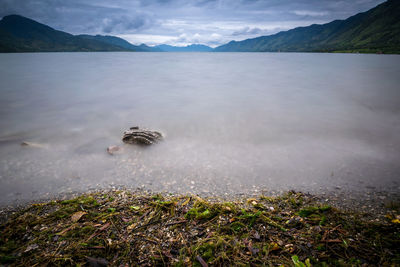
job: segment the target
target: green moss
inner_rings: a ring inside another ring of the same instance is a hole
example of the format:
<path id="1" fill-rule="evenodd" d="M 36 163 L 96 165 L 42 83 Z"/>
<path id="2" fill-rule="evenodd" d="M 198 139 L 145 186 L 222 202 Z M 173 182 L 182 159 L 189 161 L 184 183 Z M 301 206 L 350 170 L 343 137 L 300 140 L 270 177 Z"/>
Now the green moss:
<path id="1" fill-rule="evenodd" d="M 204 212 L 198 213 L 196 218 L 199 219 L 207 219 L 212 218 L 212 214 L 211 214 L 210 210 L 206 209 L 207 210 L 202 211 Z"/>
<path id="2" fill-rule="evenodd" d="M 246 222 L 249 227 L 252 227 L 255 222 L 260 216 L 262 213 L 261 211 L 253 212 L 246 212 L 246 210 L 242 209 L 242 215 L 240 216 L 239 217 L 240 220 Z"/>
<path id="3" fill-rule="evenodd" d="M 310 259 L 308 257 L 303 264 L 302 260 L 301 262 L 299 259 L 297 255 L 293 255 L 291 258 L 293 263 L 295 267 L 311 267 Z"/>
<path id="4" fill-rule="evenodd" d="M 162 200 L 163 198 L 164 197 L 160 194 L 155 194 L 157 195 L 153 195 L 152 198 L 154 200 Z"/>
<path id="5" fill-rule="evenodd" d="M 226 213 L 236 213 L 238 212 L 238 208 L 237 207 L 234 203 L 230 202 L 226 202 L 222 204 L 222 208 L 221 212 Z"/>
<path id="6" fill-rule="evenodd" d="M 172 201 L 165 201 L 157 199 L 156 201 L 152 203 L 156 208 L 156 209 L 161 211 L 165 211 L 171 214 L 171 215 L 175 214 L 175 208 L 176 202 Z"/>
<path id="7" fill-rule="evenodd" d="M 196 250 L 197 251 L 199 255 L 201 255 L 204 260 L 208 261 L 208 262 L 212 260 L 214 256 L 214 251 L 216 246 L 213 242 L 209 242 L 204 244 L 203 244 L 199 246 Z"/>
<path id="8" fill-rule="evenodd" d="M 240 222 L 235 222 L 231 223 L 230 227 L 234 233 L 238 233 L 242 232 L 245 228 L 246 230 L 246 225 Z"/>
<path id="9" fill-rule="evenodd" d="M 313 214 L 316 214 L 326 212 L 331 210 L 331 206 L 327 206 L 315 207 L 310 206 L 302 209 L 298 212 L 299 216 L 304 217 L 308 217 Z"/>
<path id="10" fill-rule="evenodd" d="M 270 203 L 274 203 L 278 202 L 278 199 L 275 197 L 271 197 L 262 195 L 261 197 L 260 195 L 260 200 L 262 200 Z"/>
<path id="11" fill-rule="evenodd" d="M 81 227 L 77 227 L 73 229 L 72 229 L 65 234 L 66 238 L 87 238 L 92 234 L 93 234 L 96 229 L 92 226 L 90 225 L 86 225 L 88 226 Z"/>
<path id="12" fill-rule="evenodd" d="M 195 219 L 200 220 L 204 219 L 208 220 L 213 218 L 223 211 L 222 210 L 220 206 L 218 208 L 217 206 L 210 203 L 207 203 L 203 201 L 198 201 L 194 203 L 193 208 L 192 208 L 185 214 L 185 218 L 188 219 Z"/>
<path id="13" fill-rule="evenodd" d="M 116 211 L 116 209 L 114 208 L 108 208 L 107 211 L 112 213 Z"/>
<path id="14" fill-rule="evenodd" d="M 94 197 L 90 196 L 83 196 L 69 200 L 65 200 L 58 202 L 62 205 L 61 206 L 58 212 L 59 213 L 53 214 L 53 215 L 59 218 L 63 218 L 68 216 L 77 211 L 94 208 L 100 206 L 100 205 Z"/>
<path id="15" fill-rule="evenodd" d="M 78 207 L 74 205 L 70 205 L 70 206 L 60 208 L 60 209 L 56 211 L 52 214 L 51 213 L 51 217 L 56 217 L 54 218 L 60 219 L 71 216 L 74 213 L 80 209 Z"/>

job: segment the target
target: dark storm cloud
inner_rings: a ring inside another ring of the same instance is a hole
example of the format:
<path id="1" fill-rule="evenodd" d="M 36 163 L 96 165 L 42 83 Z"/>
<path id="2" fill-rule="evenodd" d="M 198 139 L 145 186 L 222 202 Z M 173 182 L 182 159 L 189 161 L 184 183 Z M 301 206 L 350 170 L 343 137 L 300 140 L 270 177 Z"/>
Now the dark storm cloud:
<path id="1" fill-rule="evenodd" d="M 97 34 L 112 34 L 120 36 L 136 43 L 145 42 L 151 44 L 166 43 L 178 45 L 183 45 L 195 42 L 216 45 L 227 42 L 233 39 L 240 40 L 261 35 L 267 35 L 299 26 L 305 26 L 315 23 L 324 23 L 337 19 L 344 19 L 359 12 L 365 11 L 384 1 L 382 0 L 237 0 L 94 0 L 0 0 L 0 17 L 11 14 L 18 14 L 32 18 L 55 28 L 76 34 L 80 33 Z"/>

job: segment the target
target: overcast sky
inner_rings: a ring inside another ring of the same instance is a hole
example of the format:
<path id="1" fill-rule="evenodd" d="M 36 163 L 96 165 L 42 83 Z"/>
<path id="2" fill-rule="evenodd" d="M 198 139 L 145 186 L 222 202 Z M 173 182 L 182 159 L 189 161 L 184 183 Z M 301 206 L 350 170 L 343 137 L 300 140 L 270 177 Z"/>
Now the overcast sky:
<path id="1" fill-rule="evenodd" d="M 306 26 L 315 23 L 324 23 L 337 19 L 344 19 L 357 13 L 365 11 L 385 1 L 381 0 L 108 0 L 0 0 L 0 17 L 11 14 L 19 14 L 33 19 L 57 29 L 76 34 L 84 33 L 89 34 L 116 35 L 136 44 L 145 43 L 149 45 L 154 45 L 163 43 L 180 46 L 195 43 L 207 44 L 214 47 L 232 40 L 240 40 L 270 34 L 300 26 Z"/>

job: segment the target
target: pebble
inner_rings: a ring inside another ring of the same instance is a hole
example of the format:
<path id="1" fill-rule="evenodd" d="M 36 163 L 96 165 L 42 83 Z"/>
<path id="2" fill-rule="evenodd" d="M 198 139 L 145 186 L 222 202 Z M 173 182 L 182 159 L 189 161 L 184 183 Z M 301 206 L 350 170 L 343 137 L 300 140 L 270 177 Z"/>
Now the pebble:
<path id="1" fill-rule="evenodd" d="M 36 244 L 32 244 L 30 245 L 26 248 L 24 252 L 28 252 L 32 250 L 38 249 L 40 247 Z"/>

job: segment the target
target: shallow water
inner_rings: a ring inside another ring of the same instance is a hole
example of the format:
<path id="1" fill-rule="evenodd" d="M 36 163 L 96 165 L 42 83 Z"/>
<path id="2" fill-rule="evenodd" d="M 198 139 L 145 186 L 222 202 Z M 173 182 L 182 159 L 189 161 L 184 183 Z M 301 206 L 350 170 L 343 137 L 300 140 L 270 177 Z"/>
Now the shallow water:
<path id="1" fill-rule="evenodd" d="M 23 54 L 0 54 L 0 203 L 37 199 L 53 194 L 119 186 L 137 187 L 158 191 L 209 194 L 233 194 L 267 190 L 290 189 L 321 192 L 338 188 L 358 192 L 372 188 L 400 193 L 400 55 L 384 55 L 265 53 L 27 53 Z M 166 136 L 163 142 L 147 148 L 121 144 L 122 132 L 135 125 L 162 131 Z M 106 148 L 111 145 L 123 146 L 123 153 L 111 156 L 106 153 Z M 20 146 L 22 140 L 43 144 L 42 148 Z"/>

